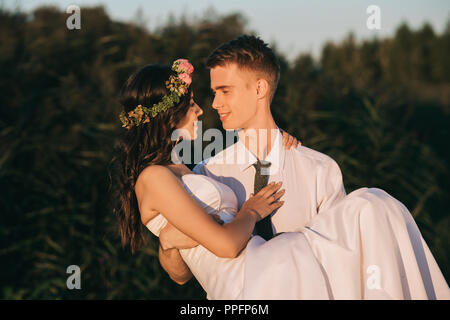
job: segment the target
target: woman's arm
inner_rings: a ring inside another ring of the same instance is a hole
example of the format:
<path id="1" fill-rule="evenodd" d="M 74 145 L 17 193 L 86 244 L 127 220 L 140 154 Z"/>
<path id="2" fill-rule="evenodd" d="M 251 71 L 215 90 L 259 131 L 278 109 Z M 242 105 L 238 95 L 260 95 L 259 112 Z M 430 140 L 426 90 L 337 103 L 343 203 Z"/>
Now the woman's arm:
<path id="1" fill-rule="evenodd" d="M 139 208 L 150 208 L 159 212 L 176 228 L 205 247 L 219 257 L 231 258 L 236 257 L 245 246 L 254 228 L 255 223 L 272 212 L 284 203 L 277 200 L 283 195 L 283 191 L 277 192 L 281 185 L 270 184 L 264 188 L 256 195 L 246 201 L 233 221 L 222 226 L 216 223 L 186 191 L 181 182 L 168 168 L 155 165 L 147 168 L 140 174 L 139 179 L 143 187 L 142 195 Z"/>
<path id="2" fill-rule="evenodd" d="M 164 250 L 173 248 L 182 249 L 187 249 L 192 248 L 198 245 L 198 243 L 168 223 L 161 231 L 159 237 L 160 244 Z M 300 142 L 294 137 L 290 135 L 280 128 L 280 132 L 282 133 L 282 143 L 285 149 L 288 150 L 293 147 L 295 148 L 303 143 Z M 223 224 L 223 221 L 220 221 L 220 217 L 217 215 L 210 215 L 218 224 Z"/>
<path id="3" fill-rule="evenodd" d="M 189 249 L 198 246 L 198 242 L 197 242 L 183 233 L 168 222 L 167 222 L 166 226 L 161 230 L 159 236 L 159 240 L 161 248 L 165 250 L 174 248 L 181 249 Z"/>

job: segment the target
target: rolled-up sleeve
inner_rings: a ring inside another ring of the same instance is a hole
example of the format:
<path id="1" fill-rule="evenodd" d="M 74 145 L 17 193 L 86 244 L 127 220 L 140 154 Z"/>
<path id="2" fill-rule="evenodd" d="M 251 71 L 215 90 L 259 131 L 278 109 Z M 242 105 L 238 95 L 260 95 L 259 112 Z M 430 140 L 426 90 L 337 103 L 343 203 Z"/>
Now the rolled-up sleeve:
<path id="1" fill-rule="evenodd" d="M 324 162 L 322 167 L 318 174 L 317 193 L 318 196 L 317 213 L 319 213 L 331 207 L 345 197 L 346 193 L 344 185 L 341 171 L 337 163 L 331 157 L 327 157 L 327 161 Z"/>
<path id="2" fill-rule="evenodd" d="M 204 161 L 203 161 L 195 165 L 195 166 L 192 171 L 196 174 L 208 175 L 207 174 L 206 165 Z"/>

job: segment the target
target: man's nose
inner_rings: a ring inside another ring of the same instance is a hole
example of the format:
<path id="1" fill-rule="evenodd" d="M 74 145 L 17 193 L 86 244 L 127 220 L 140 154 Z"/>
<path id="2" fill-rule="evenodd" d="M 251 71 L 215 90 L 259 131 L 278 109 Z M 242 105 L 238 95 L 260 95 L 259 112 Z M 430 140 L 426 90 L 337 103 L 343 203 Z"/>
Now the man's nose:
<path id="1" fill-rule="evenodd" d="M 218 109 L 222 107 L 222 103 L 218 97 L 218 95 L 216 95 L 213 100 L 212 105 L 212 106 L 214 109 Z"/>

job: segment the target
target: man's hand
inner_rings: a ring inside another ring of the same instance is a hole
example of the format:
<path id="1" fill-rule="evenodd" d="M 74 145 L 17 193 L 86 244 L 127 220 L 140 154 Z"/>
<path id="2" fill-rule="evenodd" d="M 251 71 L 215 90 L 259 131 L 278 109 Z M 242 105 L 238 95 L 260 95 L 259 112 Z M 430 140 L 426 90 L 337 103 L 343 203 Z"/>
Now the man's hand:
<path id="1" fill-rule="evenodd" d="M 290 135 L 286 132 L 284 130 L 280 129 L 281 132 L 283 137 L 282 142 L 286 150 L 288 150 L 292 147 L 296 148 L 298 145 L 302 145 L 301 141 L 299 141 L 294 137 Z"/>
<path id="2" fill-rule="evenodd" d="M 177 229 L 172 225 L 168 221 L 166 225 L 161 231 L 159 237 L 160 244 L 163 249 L 166 250 L 174 248 L 179 249 L 187 249 L 195 247 L 199 244 L 198 243 Z"/>
<path id="3" fill-rule="evenodd" d="M 191 279 L 193 275 L 189 268 L 182 258 L 178 250 L 176 249 L 172 249 L 164 250 L 160 244 L 159 249 L 159 259 L 160 263 L 163 268 L 168 274 L 171 279 L 175 282 L 180 285 L 184 284 Z"/>

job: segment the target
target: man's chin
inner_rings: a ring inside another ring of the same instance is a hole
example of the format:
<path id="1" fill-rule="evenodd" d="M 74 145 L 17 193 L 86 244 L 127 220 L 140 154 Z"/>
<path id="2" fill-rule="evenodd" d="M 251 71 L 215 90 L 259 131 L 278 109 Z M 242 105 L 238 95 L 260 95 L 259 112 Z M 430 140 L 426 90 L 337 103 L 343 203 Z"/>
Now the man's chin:
<path id="1" fill-rule="evenodd" d="M 230 121 L 225 121 L 223 122 L 222 120 L 222 126 L 224 130 L 237 130 L 238 128 L 238 126 Z"/>
<path id="2" fill-rule="evenodd" d="M 235 130 L 238 129 L 234 126 L 227 124 L 222 123 L 222 126 L 224 130 Z"/>

